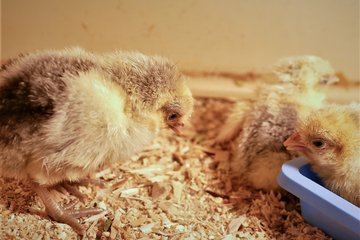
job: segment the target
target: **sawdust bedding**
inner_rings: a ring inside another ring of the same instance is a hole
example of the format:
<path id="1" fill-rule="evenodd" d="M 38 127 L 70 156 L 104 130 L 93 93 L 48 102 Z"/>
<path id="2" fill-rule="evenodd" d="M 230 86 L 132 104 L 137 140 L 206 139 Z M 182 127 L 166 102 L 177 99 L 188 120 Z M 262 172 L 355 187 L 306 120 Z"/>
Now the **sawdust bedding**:
<path id="1" fill-rule="evenodd" d="M 242 186 L 235 190 L 229 178 L 229 153 L 225 150 L 208 148 L 208 144 L 215 135 L 218 128 L 223 122 L 233 102 L 229 101 L 210 99 L 197 99 L 191 127 L 187 129 L 182 137 L 176 136 L 170 132 L 164 130 L 151 146 L 127 162 L 115 166 L 102 168 L 92 178 L 105 180 L 105 187 L 90 185 L 78 188 L 89 197 L 84 206 L 89 207 L 95 206 L 104 209 L 103 213 L 87 218 L 80 219 L 88 229 L 83 239 L 228 239 L 330 239 L 321 230 L 306 223 L 300 213 L 298 198 L 284 191 L 266 193 Z M 15 180 L 0 178 L 0 239 L 81 239 L 68 225 L 58 223 L 40 215 L 39 211 L 44 209 L 41 201 L 26 183 L 21 183 Z M 53 190 L 52 192 L 56 198 L 64 204 L 74 201 L 73 196 Z"/>

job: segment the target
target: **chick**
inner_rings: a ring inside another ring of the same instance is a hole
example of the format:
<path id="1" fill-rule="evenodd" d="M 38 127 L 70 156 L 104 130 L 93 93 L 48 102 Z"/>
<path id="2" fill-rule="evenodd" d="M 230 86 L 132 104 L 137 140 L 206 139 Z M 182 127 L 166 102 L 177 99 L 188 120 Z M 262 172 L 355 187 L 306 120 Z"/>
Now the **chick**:
<path id="1" fill-rule="evenodd" d="M 140 151 L 152 141 L 162 128 L 170 128 L 178 134 L 192 113 L 193 99 L 184 79 L 174 64 L 159 56 L 148 56 L 135 52 L 117 52 L 100 55 L 96 55 L 77 48 L 58 51 L 48 51 L 32 53 L 13 59 L 0 69 L 0 175 L 30 181 L 45 205 L 47 213 L 55 220 L 69 224 L 80 234 L 84 234 L 84 229 L 71 212 L 64 209 L 54 201 L 48 191 L 49 187 L 65 182 L 77 182 L 94 172 L 103 164 L 127 160 L 131 156 Z"/>
<path id="2" fill-rule="evenodd" d="M 283 163 L 292 157 L 285 149 L 282 144 L 284 140 L 294 132 L 296 123 L 298 118 L 310 109 L 316 108 L 321 106 L 325 98 L 324 94 L 317 90 L 316 86 L 321 83 L 330 83 L 336 80 L 333 69 L 328 62 L 318 57 L 312 56 L 302 56 L 280 60 L 275 67 L 274 73 L 279 83 L 272 85 L 267 88 L 261 88 L 257 90 L 256 98 L 248 101 L 238 102 L 220 132 L 215 142 L 222 143 L 230 142 L 232 155 L 230 162 L 231 175 L 237 181 L 241 179 L 254 188 L 268 190 L 279 188 L 275 178 L 280 170 Z"/>
<path id="3" fill-rule="evenodd" d="M 360 104 L 345 105 L 330 105 L 319 110 L 311 113 L 305 120 L 300 122 L 295 133 L 284 142 L 284 146 L 290 151 L 295 151 L 304 155 L 308 160 L 314 171 L 319 175 L 326 187 L 350 202 L 360 207 L 360 180 L 359 182 L 360 171 Z"/>

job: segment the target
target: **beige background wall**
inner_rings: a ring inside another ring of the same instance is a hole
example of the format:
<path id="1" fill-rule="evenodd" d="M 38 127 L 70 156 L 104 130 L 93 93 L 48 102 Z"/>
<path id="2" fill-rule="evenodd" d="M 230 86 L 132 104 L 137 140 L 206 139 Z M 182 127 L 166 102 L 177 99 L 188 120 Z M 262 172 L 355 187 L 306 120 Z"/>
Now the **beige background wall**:
<path id="1" fill-rule="evenodd" d="M 195 70 L 243 72 L 250 70 L 261 70 L 281 57 L 302 54 L 315 54 L 330 60 L 336 69 L 344 72 L 346 76 L 359 81 L 359 51 L 359 0 L 226 0 L 222 1 L 208 0 L 183 0 L 179 1 L 161 0 L 135 0 L 130 1 L 112 0 L 1 0 L 1 58 L 3 59 L 24 51 L 49 48 L 59 48 L 76 45 L 95 51 L 109 51 L 115 49 L 138 50 L 150 54 L 156 53 L 167 56 L 175 61 L 185 70 Z"/>

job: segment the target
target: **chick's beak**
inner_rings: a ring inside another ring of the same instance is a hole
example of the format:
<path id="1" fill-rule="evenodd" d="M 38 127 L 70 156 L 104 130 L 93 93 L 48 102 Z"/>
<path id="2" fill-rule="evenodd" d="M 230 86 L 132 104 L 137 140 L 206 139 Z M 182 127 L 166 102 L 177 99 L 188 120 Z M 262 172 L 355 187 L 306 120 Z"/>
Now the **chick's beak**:
<path id="1" fill-rule="evenodd" d="M 305 153 L 307 150 L 306 144 L 304 143 L 303 142 L 299 134 L 300 133 L 295 133 L 291 135 L 283 144 L 286 148 L 287 150 L 291 151 L 295 151 Z"/>
<path id="2" fill-rule="evenodd" d="M 173 130 L 177 135 L 180 135 L 182 132 L 183 126 L 184 128 L 184 123 L 180 122 L 173 122 L 175 123 L 170 123 L 168 124 L 169 128 Z"/>

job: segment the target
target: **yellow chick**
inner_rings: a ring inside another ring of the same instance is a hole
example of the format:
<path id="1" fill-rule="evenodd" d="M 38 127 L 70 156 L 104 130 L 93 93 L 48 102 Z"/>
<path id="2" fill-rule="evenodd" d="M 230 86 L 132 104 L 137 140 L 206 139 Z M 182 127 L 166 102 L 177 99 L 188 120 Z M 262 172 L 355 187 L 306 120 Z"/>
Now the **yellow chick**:
<path id="1" fill-rule="evenodd" d="M 45 205 L 47 213 L 55 220 L 69 224 L 80 234 L 84 234 L 84 229 L 70 212 L 64 209 L 52 199 L 47 188 L 63 182 L 76 182 L 97 170 L 100 165 L 126 160 L 149 144 L 162 128 L 169 128 L 179 133 L 191 114 L 193 106 L 193 99 L 190 91 L 175 65 L 164 58 L 157 56 L 148 56 L 135 52 L 117 52 L 100 55 L 96 55 L 77 48 L 58 51 L 48 51 L 31 53 L 11 60 L 5 67 L 1 67 L 0 78 L 0 175 L 30 181 Z"/>
<path id="2" fill-rule="evenodd" d="M 335 82 L 336 78 L 333 69 L 327 61 L 315 56 L 300 56 L 280 60 L 275 67 L 274 74 L 280 83 L 271 85 L 267 88 L 260 88 L 252 100 L 246 101 L 238 102 L 229 116 L 215 141 L 221 143 L 231 142 L 232 150 L 231 148 L 232 156 L 230 161 L 231 177 L 238 180 L 244 180 L 246 184 L 258 189 L 270 190 L 278 188 L 276 177 L 280 170 L 283 163 L 292 157 L 285 149 L 282 144 L 284 140 L 294 132 L 298 117 L 303 115 L 311 109 L 321 107 L 326 96 L 316 88 L 319 84 Z"/>
<path id="3" fill-rule="evenodd" d="M 284 146 L 290 151 L 295 151 L 304 155 L 308 160 L 313 169 L 319 176 L 327 188 L 359 207 L 360 207 L 360 183 L 359 179 L 360 173 L 360 104 L 353 104 L 348 106 L 334 105 L 330 105 L 320 110 L 312 112 L 305 120 L 300 122 L 295 133 L 284 142 Z"/>

